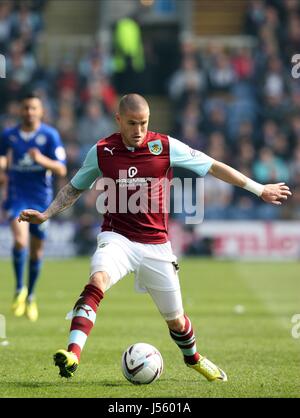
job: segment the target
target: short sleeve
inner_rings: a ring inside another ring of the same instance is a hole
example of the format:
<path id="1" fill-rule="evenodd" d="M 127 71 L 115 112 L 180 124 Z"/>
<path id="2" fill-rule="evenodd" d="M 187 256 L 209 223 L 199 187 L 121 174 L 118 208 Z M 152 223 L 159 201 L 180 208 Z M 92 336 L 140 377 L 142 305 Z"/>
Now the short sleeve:
<path id="1" fill-rule="evenodd" d="M 66 164 L 66 153 L 64 148 L 59 134 L 58 131 L 53 129 L 51 133 L 51 140 L 49 141 L 48 156 L 52 159 L 61 162 L 62 164 Z"/>
<path id="2" fill-rule="evenodd" d="M 82 166 L 71 180 L 72 186 L 79 190 L 89 189 L 97 178 L 102 175 L 98 165 L 97 150 L 97 145 L 94 145 L 90 150 L 87 155 L 84 161 Z"/>
<path id="3" fill-rule="evenodd" d="M 176 139 L 169 136 L 170 156 L 170 163 L 171 167 L 179 167 L 188 169 L 193 171 L 199 175 L 200 177 L 204 177 L 206 175 L 214 161 L 211 157 L 200 151 L 192 149 L 187 145 Z"/>

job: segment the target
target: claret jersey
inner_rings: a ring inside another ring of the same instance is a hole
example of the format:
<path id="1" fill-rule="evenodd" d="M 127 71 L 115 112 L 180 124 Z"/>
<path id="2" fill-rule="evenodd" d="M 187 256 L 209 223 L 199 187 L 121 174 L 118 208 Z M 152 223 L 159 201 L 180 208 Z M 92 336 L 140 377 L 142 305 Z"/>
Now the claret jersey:
<path id="1" fill-rule="evenodd" d="M 108 203 L 102 226 L 102 231 L 112 231 L 123 235 L 133 241 L 151 244 L 160 244 L 168 241 L 167 226 L 168 219 L 165 207 L 165 200 L 169 193 L 170 183 L 172 176 L 172 167 L 180 167 L 189 169 L 195 172 L 201 177 L 205 176 L 212 164 L 213 159 L 201 152 L 193 149 L 174 138 L 161 134 L 148 131 L 145 140 L 139 148 L 130 148 L 124 144 L 120 133 L 116 133 L 106 138 L 99 140 L 96 145 L 91 148 L 81 168 L 72 179 L 71 183 L 75 188 L 82 190 L 90 188 L 96 179 L 100 176 L 106 191 Z"/>

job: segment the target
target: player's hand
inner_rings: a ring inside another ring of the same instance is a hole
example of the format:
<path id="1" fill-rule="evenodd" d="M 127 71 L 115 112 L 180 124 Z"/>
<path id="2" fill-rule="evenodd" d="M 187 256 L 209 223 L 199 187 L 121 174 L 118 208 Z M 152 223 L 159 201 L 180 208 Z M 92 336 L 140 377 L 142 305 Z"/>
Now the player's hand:
<path id="1" fill-rule="evenodd" d="M 40 160 L 41 162 L 41 157 L 43 157 L 43 155 L 39 150 L 38 148 L 32 148 L 30 149 L 29 149 L 28 153 L 32 159 L 34 161 L 39 164 Z"/>
<path id="2" fill-rule="evenodd" d="M 40 224 L 46 221 L 48 219 L 47 218 L 44 214 L 36 210 L 28 209 L 27 210 L 23 210 L 20 214 L 18 218 L 18 221 L 21 222 L 23 221 L 28 222 L 34 224 Z"/>
<path id="3" fill-rule="evenodd" d="M 261 197 L 265 202 L 274 204 L 275 205 L 281 205 L 283 201 L 288 199 L 288 197 L 292 195 L 288 186 L 283 183 L 279 183 L 275 184 L 268 184 L 264 186 L 264 189 L 262 194 Z"/>

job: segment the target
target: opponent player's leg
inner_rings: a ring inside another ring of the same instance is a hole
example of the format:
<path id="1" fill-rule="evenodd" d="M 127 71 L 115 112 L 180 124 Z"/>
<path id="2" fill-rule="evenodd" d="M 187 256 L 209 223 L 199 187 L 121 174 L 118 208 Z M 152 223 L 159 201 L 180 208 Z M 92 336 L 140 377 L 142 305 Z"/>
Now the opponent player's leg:
<path id="1" fill-rule="evenodd" d="M 25 302 L 27 295 L 27 289 L 24 285 L 24 272 L 27 256 L 27 251 L 29 232 L 29 228 L 28 224 L 24 222 L 20 223 L 15 218 L 11 220 L 10 224 L 13 236 L 13 243 L 12 256 L 15 278 L 15 294 L 12 306 L 13 311 L 15 316 L 20 317 L 25 313 Z"/>
<path id="2" fill-rule="evenodd" d="M 30 253 L 28 271 L 28 294 L 26 302 L 26 315 L 30 321 L 35 322 L 38 318 L 38 308 L 36 299 L 35 294 L 36 284 L 38 279 L 40 275 L 42 264 L 42 259 L 44 251 L 44 242 L 45 238 L 44 231 L 37 231 L 33 230 L 33 227 L 37 227 L 40 225 L 30 225 Z"/>

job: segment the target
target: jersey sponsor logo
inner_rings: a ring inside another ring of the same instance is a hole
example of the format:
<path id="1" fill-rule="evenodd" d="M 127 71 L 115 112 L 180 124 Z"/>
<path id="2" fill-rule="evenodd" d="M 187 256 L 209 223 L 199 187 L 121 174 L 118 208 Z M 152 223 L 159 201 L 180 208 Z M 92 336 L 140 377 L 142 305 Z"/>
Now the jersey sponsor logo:
<path id="1" fill-rule="evenodd" d="M 163 150 L 163 148 L 161 140 L 156 140 L 148 142 L 148 147 L 150 152 L 155 155 L 160 155 Z"/>
<path id="2" fill-rule="evenodd" d="M 41 171 L 46 170 L 41 166 L 36 164 L 29 154 L 30 153 L 25 153 L 22 158 L 18 160 L 17 164 L 12 164 L 11 169 L 18 172 L 30 172 Z"/>
<path id="3" fill-rule="evenodd" d="M 11 142 L 16 142 L 17 141 L 17 137 L 13 135 L 11 135 L 10 134 L 9 139 Z"/>
<path id="4" fill-rule="evenodd" d="M 115 180 L 115 184 L 116 184 L 120 187 L 129 187 L 131 188 L 135 186 L 146 186 L 152 181 L 152 177 L 135 177 L 138 172 L 138 171 L 137 167 L 132 166 L 126 170 L 120 170 L 119 173 L 119 178 Z"/>
<path id="5" fill-rule="evenodd" d="M 128 171 L 128 175 L 130 178 L 134 177 L 137 173 L 138 171 L 136 167 L 133 166 L 129 168 Z"/>
<path id="6" fill-rule="evenodd" d="M 202 222 L 204 214 L 204 183 L 203 178 L 183 178 L 174 178 L 170 179 L 165 177 L 160 178 L 142 177 L 138 177 L 128 178 L 128 169 L 119 171 L 119 178 L 115 179 L 108 177 L 101 177 L 96 183 L 96 190 L 102 191 L 97 199 L 96 204 L 97 211 L 102 214 L 130 214 L 145 213 L 149 214 L 170 213 L 170 212 L 184 214 L 186 224 L 198 224 Z M 174 265 L 174 272 L 178 270 L 177 261 L 173 259 Z M 170 200 L 170 189 L 172 185 L 174 198 Z M 196 194 L 190 192 L 195 185 Z M 113 231 L 111 220 L 109 220 L 109 226 Z M 100 249 L 104 243 L 102 242 L 97 245 Z M 142 220 L 141 228 L 145 226 Z"/>
<path id="7" fill-rule="evenodd" d="M 110 152 L 111 154 L 112 156 L 113 154 L 113 150 L 116 148 L 114 147 L 111 149 L 107 148 L 109 147 L 104 147 L 104 151 Z"/>
<path id="8" fill-rule="evenodd" d="M 24 157 L 18 161 L 18 165 L 22 167 L 28 167 L 33 165 L 34 163 L 34 161 L 28 153 L 26 153 L 22 156 Z"/>
<path id="9" fill-rule="evenodd" d="M 40 146 L 42 146 L 46 144 L 47 140 L 46 136 L 42 134 L 41 134 L 37 136 L 35 140 L 36 144 Z"/>

